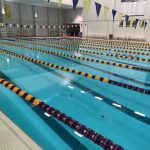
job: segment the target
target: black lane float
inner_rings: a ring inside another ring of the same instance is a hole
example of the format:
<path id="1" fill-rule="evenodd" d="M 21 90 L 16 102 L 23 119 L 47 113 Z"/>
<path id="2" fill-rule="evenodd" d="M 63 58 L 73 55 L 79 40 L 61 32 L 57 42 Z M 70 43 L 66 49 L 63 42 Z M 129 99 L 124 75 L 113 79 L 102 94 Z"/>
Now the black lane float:
<path id="1" fill-rule="evenodd" d="M 73 68 L 68 68 L 55 64 L 51 64 L 51 63 L 40 60 L 34 59 L 33 58 L 22 55 L 8 51 L 4 50 L 0 50 L 0 52 L 6 54 L 17 57 L 27 60 L 31 62 L 32 62 L 43 65 L 58 69 L 60 70 L 74 74 L 75 74 L 89 78 L 95 80 L 105 83 L 111 84 L 114 85 L 128 89 L 142 93 L 144 93 L 150 95 L 150 90 L 145 89 L 141 88 L 131 85 L 120 82 L 113 80 L 112 80 L 108 78 L 101 77 L 97 75 L 93 75 L 89 73 L 84 72 L 77 70 L 71 69 Z"/>
<path id="2" fill-rule="evenodd" d="M 125 68 L 130 69 L 142 71 L 146 72 L 150 72 L 150 69 L 148 68 L 143 68 L 132 65 L 128 65 L 124 63 L 125 64 L 120 63 L 116 63 L 112 61 L 107 61 L 95 59 L 93 59 L 85 57 L 81 57 L 68 54 L 65 54 L 60 52 L 56 52 L 48 50 L 41 49 L 39 48 L 35 48 L 27 46 L 17 44 L 9 43 L 2 42 L 2 44 L 7 45 L 9 45 L 19 47 L 26 48 L 28 50 L 32 50 L 42 52 L 49 54 L 55 55 L 57 56 L 61 56 L 68 57 L 81 60 L 88 61 L 92 62 L 97 63 L 103 64 L 110 65 L 117 67 Z"/>

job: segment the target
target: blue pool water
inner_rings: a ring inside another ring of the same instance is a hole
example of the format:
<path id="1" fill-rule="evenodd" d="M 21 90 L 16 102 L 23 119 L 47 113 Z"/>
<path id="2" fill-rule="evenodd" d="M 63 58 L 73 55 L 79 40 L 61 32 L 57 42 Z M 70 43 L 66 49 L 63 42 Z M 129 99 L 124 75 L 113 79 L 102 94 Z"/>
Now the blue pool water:
<path id="1" fill-rule="evenodd" d="M 23 59 L 0 53 L 0 77 L 7 79 L 34 96 L 65 113 L 69 116 L 91 128 L 97 132 L 110 139 L 116 143 L 121 145 L 128 150 L 146 150 L 150 149 L 150 142 L 149 144 L 150 134 L 148 131 L 150 130 L 150 96 L 148 95 L 113 85 L 86 78 L 81 76 L 69 73 L 56 69 L 35 64 Z M 80 137 L 73 132 L 75 131 L 71 129 L 57 120 L 51 117 L 47 117 L 44 113 L 37 108 L 27 104 L 19 97 L 1 85 L 0 86 L 0 109 L 38 144 L 45 150 L 53 149 L 54 150 L 69 150 L 73 149 L 78 150 L 85 150 L 87 149 L 94 150 L 102 149 L 84 137 Z M 23 48 L 1 44 L 0 48 L 6 50 L 37 59 L 45 61 L 66 67 L 75 69 L 108 78 L 114 80 L 150 90 L 150 73 L 123 68 L 80 60 L 76 59 L 50 55 L 41 52 L 33 51 Z M 104 56 L 101 56 L 89 54 L 78 54 L 70 51 L 66 51 L 33 44 L 29 44 L 18 42 L 14 39 L 9 40 L 0 40 L 0 42 L 14 43 L 58 52 L 63 52 L 66 54 L 78 55 L 83 57 L 94 58 L 102 60 L 109 60 L 118 61 L 123 63 L 127 63 L 143 67 L 150 68 L 150 63 Z M 144 117 L 135 114 L 134 111 L 139 112 L 145 115 Z M 121 104 L 121 108 L 114 106 L 113 103 Z M 102 98 L 103 100 L 96 98 L 98 97 Z M 142 57 L 147 58 L 147 56 L 140 56 Z"/>

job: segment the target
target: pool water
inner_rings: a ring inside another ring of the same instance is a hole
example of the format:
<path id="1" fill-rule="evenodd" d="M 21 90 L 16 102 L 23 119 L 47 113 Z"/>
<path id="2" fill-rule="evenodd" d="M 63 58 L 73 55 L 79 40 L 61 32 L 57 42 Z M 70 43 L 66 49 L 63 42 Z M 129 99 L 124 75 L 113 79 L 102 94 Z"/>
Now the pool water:
<path id="1" fill-rule="evenodd" d="M 36 64 L 23 59 L 0 53 L 0 77 L 4 78 L 14 83 L 21 88 L 50 105 L 58 109 L 83 124 L 93 129 L 97 132 L 110 139 L 128 150 L 146 150 L 150 149 L 150 145 L 149 141 L 150 137 L 150 113 L 149 109 L 150 107 L 150 95 L 134 91 L 106 83 L 94 80 L 60 70 Z M 79 150 L 85 150 L 87 149 L 94 150 L 102 149 L 86 138 L 75 133 L 76 132 L 51 116 L 46 116 L 42 111 L 35 107 L 28 104 L 21 98 L 11 91 L 0 85 L 0 109 L 38 144 L 45 150 L 53 149 L 54 150 L 72 150 L 70 149 Z M 30 57 L 66 67 L 75 69 L 108 78 L 117 81 L 150 90 L 150 72 L 145 72 L 103 64 L 85 61 L 77 59 L 51 55 L 42 52 L 34 51 L 19 47 L 12 46 L 5 44 L 1 44 L 0 49 L 6 50 Z M 92 54 L 77 53 L 39 45 L 30 43 L 31 39 L 23 39 L 29 42 L 25 44 L 20 37 L 19 42 L 17 39 L 13 38 L 14 39 L 0 40 L 2 42 L 24 45 L 31 47 L 39 48 L 47 50 L 85 57 L 103 60 L 111 60 L 131 64 L 142 67 L 150 68 L 150 63 L 105 56 L 94 55 Z M 62 40 L 60 39 L 41 39 L 41 41 Z M 145 115 L 144 116 L 134 113 L 138 112 Z M 113 104 L 119 104 L 120 108 Z M 140 57 L 148 58 L 148 56 L 142 56 Z M 53 45 L 48 43 L 47 43 L 47 45 Z M 110 53 L 105 51 L 104 51 L 104 53 Z M 76 49 L 78 48 L 74 47 L 72 48 Z"/>

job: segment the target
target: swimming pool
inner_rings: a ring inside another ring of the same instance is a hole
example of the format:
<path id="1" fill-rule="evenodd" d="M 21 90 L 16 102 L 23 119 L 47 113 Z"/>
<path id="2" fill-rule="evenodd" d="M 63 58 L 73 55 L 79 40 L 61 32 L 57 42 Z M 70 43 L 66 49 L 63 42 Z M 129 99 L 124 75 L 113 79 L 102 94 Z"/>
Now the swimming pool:
<path id="1" fill-rule="evenodd" d="M 148 132 L 150 128 L 150 102 L 149 104 L 150 95 L 148 94 L 122 87 L 120 87 L 120 84 L 116 85 L 110 84 L 106 82 L 102 82 L 88 78 L 83 74 L 80 75 L 62 70 L 58 68 L 45 66 L 17 57 L 0 52 L 0 77 L 12 82 L 29 93 L 40 99 L 51 106 L 56 108 L 83 124 L 93 129 L 97 132 L 110 139 L 114 142 L 129 150 L 134 150 L 149 149 L 150 145 L 149 141 L 150 135 Z M 149 71 L 137 70 L 130 68 L 115 66 L 110 64 L 93 62 L 80 59 L 81 57 L 98 60 L 124 64 L 131 65 L 138 68 L 150 69 L 150 62 L 140 61 L 137 60 L 89 53 L 88 51 L 101 52 L 104 54 L 117 54 L 125 56 L 133 56 L 148 59 L 149 56 L 133 54 L 128 54 L 124 52 L 104 51 L 102 51 L 95 49 L 103 46 L 95 45 L 93 48 L 83 47 L 84 41 L 80 40 L 80 43 L 72 46 L 64 42 L 72 42 L 72 39 L 52 38 L 54 39 L 12 38 L 10 39 L 0 40 L 2 50 L 15 53 L 61 66 L 77 70 L 99 76 L 108 79 L 143 89 L 150 90 L 150 75 Z M 63 149 L 67 150 L 74 149 L 78 150 L 95 149 L 101 149 L 100 147 L 76 132 L 56 119 L 46 114 L 38 108 L 31 105 L 25 102 L 17 95 L 8 89 L 0 85 L 0 109 L 6 114 L 37 143 L 44 149 Z M 38 51 L 39 49 L 48 51 L 59 52 L 54 55 Z M 61 53 L 77 57 L 68 57 L 57 54 L 63 54 Z M 149 47 L 147 49 L 146 53 L 150 53 Z"/>

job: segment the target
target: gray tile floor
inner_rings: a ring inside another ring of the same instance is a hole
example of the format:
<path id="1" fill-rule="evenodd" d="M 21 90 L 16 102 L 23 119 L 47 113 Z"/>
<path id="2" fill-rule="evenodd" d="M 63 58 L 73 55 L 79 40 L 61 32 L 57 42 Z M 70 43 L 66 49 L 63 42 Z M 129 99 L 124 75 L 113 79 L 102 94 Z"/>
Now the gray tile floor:
<path id="1" fill-rule="evenodd" d="M 29 137 L 18 127 L 6 116 L 1 112 L 0 113 L 0 150 L 43 150 Z"/>

